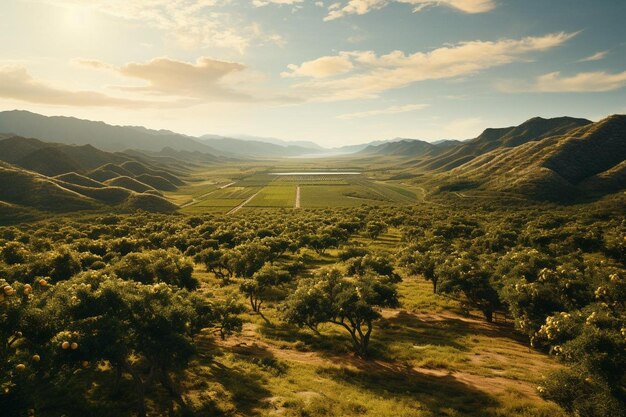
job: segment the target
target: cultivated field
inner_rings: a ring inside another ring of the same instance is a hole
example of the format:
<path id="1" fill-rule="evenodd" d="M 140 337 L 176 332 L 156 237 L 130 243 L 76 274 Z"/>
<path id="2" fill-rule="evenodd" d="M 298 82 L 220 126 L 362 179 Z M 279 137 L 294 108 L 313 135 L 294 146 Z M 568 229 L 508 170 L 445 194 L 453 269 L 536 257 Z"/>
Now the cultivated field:
<path id="1" fill-rule="evenodd" d="M 183 212 L 199 214 L 209 212 L 228 213 L 245 203 L 242 208 L 296 208 L 296 198 L 298 187 L 300 191 L 299 208 L 343 207 L 405 205 L 421 201 L 421 193 L 409 186 L 396 182 L 369 178 L 366 173 L 355 175 L 327 174 L 308 175 L 300 171 L 292 175 L 275 175 L 271 173 L 281 171 L 279 167 L 262 167 L 256 166 L 235 171 L 223 171 L 215 170 L 199 173 L 196 181 L 174 193 L 167 194 L 169 198 L 181 206 Z"/>

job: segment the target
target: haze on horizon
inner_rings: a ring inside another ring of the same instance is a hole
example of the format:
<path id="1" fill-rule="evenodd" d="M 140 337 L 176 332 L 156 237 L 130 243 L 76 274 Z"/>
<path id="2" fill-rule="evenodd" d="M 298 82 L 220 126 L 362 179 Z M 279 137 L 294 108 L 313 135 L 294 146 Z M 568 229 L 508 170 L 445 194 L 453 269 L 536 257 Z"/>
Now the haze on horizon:
<path id="1" fill-rule="evenodd" d="M 360 0 L 320 1 L 292 0 L 154 0 L 146 3 L 121 0 L 4 0 L 0 11 L 0 110 L 22 109 L 49 115 L 65 115 L 123 125 L 137 125 L 189 134 L 252 135 L 311 141 L 330 147 L 401 137 L 430 140 L 474 137 L 487 127 L 516 125 L 533 116 L 551 117 L 565 115 L 597 120 L 611 113 L 625 113 L 626 59 L 625 2 L 583 0 L 572 7 L 570 1 L 454 0 Z"/>

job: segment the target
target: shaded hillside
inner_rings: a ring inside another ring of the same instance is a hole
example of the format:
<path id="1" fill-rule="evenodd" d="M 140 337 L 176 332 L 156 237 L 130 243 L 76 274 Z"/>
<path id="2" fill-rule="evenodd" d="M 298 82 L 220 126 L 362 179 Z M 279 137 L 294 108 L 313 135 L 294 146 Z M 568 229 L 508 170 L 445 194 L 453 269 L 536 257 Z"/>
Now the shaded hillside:
<path id="1" fill-rule="evenodd" d="M 626 186 L 625 164 L 626 156 L 626 115 L 615 115 L 598 122 L 573 129 L 565 134 L 548 137 L 538 141 L 532 141 L 513 148 L 500 148 L 484 154 L 451 171 L 446 177 L 474 181 L 494 189 L 519 192 L 535 197 L 554 200 L 571 199 L 581 196 L 596 196 L 623 190 Z"/>
<path id="2" fill-rule="evenodd" d="M 75 172 L 71 172 L 63 174 L 54 177 L 54 179 L 68 183 L 79 185 L 87 187 L 97 188 L 101 188 L 105 187 L 105 185 L 88 177 L 79 174 Z"/>
<path id="3" fill-rule="evenodd" d="M 120 187 L 124 188 L 140 193 L 150 190 L 154 190 L 154 188 L 135 179 L 127 176 L 121 176 L 112 179 L 105 182 L 106 185 Z"/>
<path id="4" fill-rule="evenodd" d="M 37 139 L 12 136 L 0 140 L 0 160 L 32 170 L 47 175 L 55 175 L 75 171 L 87 171 L 108 163 L 122 163 L 131 159 L 131 157 L 121 154 L 102 151 L 90 145 L 77 146 L 45 142 Z"/>
<path id="5" fill-rule="evenodd" d="M 0 223 L 44 212 L 53 212 L 57 213 L 87 210 L 100 210 L 107 206 L 111 206 L 123 210 L 130 210 L 139 209 L 158 212 L 171 212 L 177 209 L 176 205 L 159 195 L 157 191 L 143 183 L 142 187 L 148 192 L 142 193 L 133 191 L 127 188 L 141 183 L 132 179 L 123 179 L 125 187 L 101 184 L 75 173 L 66 174 L 55 177 L 50 177 L 2 162 L 0 163 Z M 134 183 L 129 185 L 128 180 Z"/>
<path id="6" fill-rule="evenodd" d="M 123 208 L 131 210 L 142 210 L 154 212 L 171 213 L 177 210 L 178 206 L 164 198 L 148 193 L 141 193 L 143 194 L 133 193 L 126 201 L 123 206 Z"/>
<path id="7" fill-rule="evenodd" d="M 119 166 L 129 175 L 136 176 L 145 175 L 145 174 L 164 178 L 174 185 L 180 186 L 184 184 L 182 180 L 176 176 L 164 170 L 160 170 L 151 168 L 139 162 L 133 161 L 127 161 Z"/>
<path id="8" fill-rule="evenodd" d="M 52 176 L 75 171 L 81 170 L 80 164 L 57 148 L 52 146 L 35 150 L 35 151 L 15 162 L 15 164 L 26 169 L 40 173 L 48 176 Z"/>
<path id="9" fill-rule="evenodd" d="M 236 139 L 211 135 L 204 135 L 198 139 L 225 155 L 237 157 L 286 157 L 320 153 L 323 151 L 319 147 L 307 147 L 299 145 L 283 144 L 270 143 L 261 141 L 253 140 Z"/>
<path id="10" fill-rule="evenodd" d="M 135 179 L 143 183 L 148 185 L 157 190 L 166 191 L 175 191 L 177 188 L 177 186 L 164 177 L 147 174 L 136 175 Z"/>
<path id="11" fill-rule="evenodd" d="M 177 150 L 197 151 L 207 153 L 216 152 L 212 148 L 187 136 L 166 131 L 156 131 L 143 128 L 127 126 L 113 126 L 105 123 L 58 116 L 48 117 L 25 111 L 13 111 L 0 112 L 0 133 L 10 133 L 20 136 L 34 137 L 66 144 L 72 144 L 81 145 L 90 144 L 100 149 L 111 151 L 122 151 L 126 149 L 134 149 L 159 151 L 165 147 L 170 147 Z"/>
<path id="12" fill-rule="evenodd" d="M 92 179 L 99 182 L 104 182 L 111 179 L 115 178 L 119 176 L 119 174 L 113 171 L 107 170 L 102 168 L 98 168 L 94 170 L 87 173 L 87 176 Z"/>
<path id="13" fill-rule="evenodd" d="M 356 156 L 366 155 L 375 156 L 389 156 L 410 157 L 414 158 L 419 157 L 430 157 L 438 155 L 453 147 L 460 143 L 459 141 L 441 141 L 437 143 L 432 143 L 424 141 L 412 139 L 405 139 L 376 145 L 371 145 L 357 153 Z"/>
<path id="14" fill-rule="evenodd" d="M 0 139 L 0 160 L 4 161 L 47 176 L 58 176 L 60 180 L 91 187 L 102 187 L 100 183 L 120 177 L 126 177 L 130 179 L 125 183 L 128 189 L 139 192 L 155 189 L 167 191 L 172 191 L 185 182 L 169 170 L 170 163 L 165 167 L 153 162 L 149 156 L 138 153 L 135 157 L 124 153 L 114 153 L 102 151 L 90 145 L 78 146 L 44 142 L 37 139 L 12 136 L 4 139 Z M 178 172 L 186 171 L 181 160 L 181 167 L 174 170 Z M 146 183 L 141 185 L 143 178 L 151 184 Z M 62 177 L 63 174 L 72 174 L 67 177 Z"/>
<path id="15" fill-rule="evenodd" d="M 11 204 L 29 207 L 42 211 L 61 212 L 95 209 L 99 206 L 95 200 L 63 187 L 55 182 L 51 178 L 15 167 L 4 163 L 0 163 L 0 197 L 0 201 Z"/>
<path id="16" fill-rule="evenodd" d="M 433 170 L 446 171 L 460 166 L 479 156 L 498 148 L 509 148 L 518 146 L 531 141 L 538 141 L 551 136 L 561 135 L 576 128 L 590 124 L 590 120 L 566 117 L 547 119 L 536 117 L 525 122 L 518 126 L 503 128 L 488 128 L 481 135 L 474 139 L 457 145 L 438 156 L 416 163 L 416 167 L 426 170 Z"/>

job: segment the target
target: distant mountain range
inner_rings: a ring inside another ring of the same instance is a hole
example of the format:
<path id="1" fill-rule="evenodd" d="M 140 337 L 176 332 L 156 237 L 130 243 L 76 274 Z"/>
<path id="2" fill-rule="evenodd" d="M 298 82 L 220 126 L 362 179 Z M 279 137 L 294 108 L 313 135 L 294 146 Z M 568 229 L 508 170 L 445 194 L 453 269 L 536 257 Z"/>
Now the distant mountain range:
<path id="1" fill-rule="evenodd" d="M 113 126 L 104 123 L 59 116 L 48 117 L 25 111 L 12 111 L 0 112 L 0 132 L 6 134 L 13 134 L 19 136 L 36 138 L 46 141 L 78 145 L 90 145 L 106 151 L 122 151 L 130 149 L 135 149 L 151 151 L 159 151 L 168 146 L 177 150 L 194 151 L 212 154 L 216 151 L 191 137 L 167 131 L 159 131 L 146 129 L 141 127 L 121 126 Z"/>
<path id="2" fill-rule="evenodd" d="M 324 151 L 324 149 L 318 146 L 311 148 L 298 145 L 286 144 L 278 144 L 249 139 L 239 139 L 209 135 L 199 137 L 198 140 L 216 150 L 221 154 L 236 157 L 260 157 L 264 158 L 297 156 L 311 154 L 316 154 Z"/>
<path id="3" fill-rule="evenodd" d="M 325 148 L 311 141 L 287 141 L 279 139 L 246 135 L 239 135 L 235 138 L 216 135 L 206 135 L 194 137 L 165 130 L 153 130 L 135 126 L 115 126 L 104 123 L 79 119 L 71 117 L 55 116 L 50 117 L 19 110 L 0 112 L 0 134 L 36 138 L 46 141 L 75 145 L 91 145 L 99 149 L 114 152 L 137 150 L 142 152 L 161 153 L 183 152 L 188 156 L 195 152 L 193 159 L 205 161 L 212 160 L 218 162 L 229 159 L 247 159 L 326 155 L 334 154 L 339 155 L 355 153 L 368 147 L 405 139 L 379 140 L 357 145 L 350 145 L 332 148 Z"/>
<path id="4" fill-rule="evenodd" d="M 365 165 L 370 162 L 389 163 L 400 177 L 407 179 L 427 175 L 435 188 L 459 191 L 472 188 L 511 192 L 536 198 L 560 201 L 600 196 L 626 190 L 626 115 L 614 115 L 595 123 L 585 119 L 565 117 L 547 119 L 535 117 L 517 126 L 487 129 L 476 138 L 464 141 L 448 140 L 433 142 L 401 138 L 327 149 L 305 141 L 291 143 L 271 138 L 231 138 L 212 135 L 195 138 L 168 131 L 157 131 L 136 127 L 123 127 L 65 117 L 47 117 L 23 111 L 0 112 L 0 157 L 2 173 L 0 177 L 0 212 L 7 212 L 7 205 L 36 210 L 54 211 L 49 205 L 64 206 L 42 197 L 46 195 L 66 199 L 68 208 L 112 206 L 172 211 L 177 207 L 162 197 L 162 192 L 171 191 L 184 184 L 184 179 L 194 168 L 209 164 L 234 163 L 241 160 L 269 159 L 307 155 L 347 155 Z"/>
<path id="5" fill-rule="evenodd" d="M 412 139 L 397 139 L 390 141 L 368 146 L 357 153 L 360 156 L 389 156 L 412 157 L 419 157 L 439 155 L 455 145 L 462 143 L 456 140 L 442 140 L 435 142 L 429 142 Z"/>

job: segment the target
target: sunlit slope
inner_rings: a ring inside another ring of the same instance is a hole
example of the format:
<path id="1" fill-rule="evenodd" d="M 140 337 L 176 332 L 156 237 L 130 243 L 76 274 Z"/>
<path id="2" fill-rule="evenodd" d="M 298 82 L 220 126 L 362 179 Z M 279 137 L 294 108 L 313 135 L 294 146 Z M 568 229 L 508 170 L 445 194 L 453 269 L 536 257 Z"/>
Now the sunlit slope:
<path id="1" fill-rule="evenodd" d="M 582 193 L 601 194 L 617 191 L 626 187 L 624 161 L 626 157 L 626 115 L 614 115 L 596 123 L 586 125 L 563 134 L 529 142 L 514 148 L 500 148 L 484 154 L 452 170 L 446 178 L 464 179 L 479 182 L 490 188 L 498 190 L 514 191 L 536 197 L 552 199 L 573 198 Z"/>
<path id="2" fill-rule="evenodd" d="M 414 166 L 426 170 L 438 170 L 443 171 L 455 168 L 495 149 L 516 147 L 529 142 L 539 141 L 545 138 L 563 134 L 576 128 L 590 124 L 589 120 L 566 117 L 547 119 L 536 117 L 525 122 L 518 126 L 503 128 L 489 128 L 476 138 L 453 147 L 444 153 L 433 158 L 419 162 Z"/>

